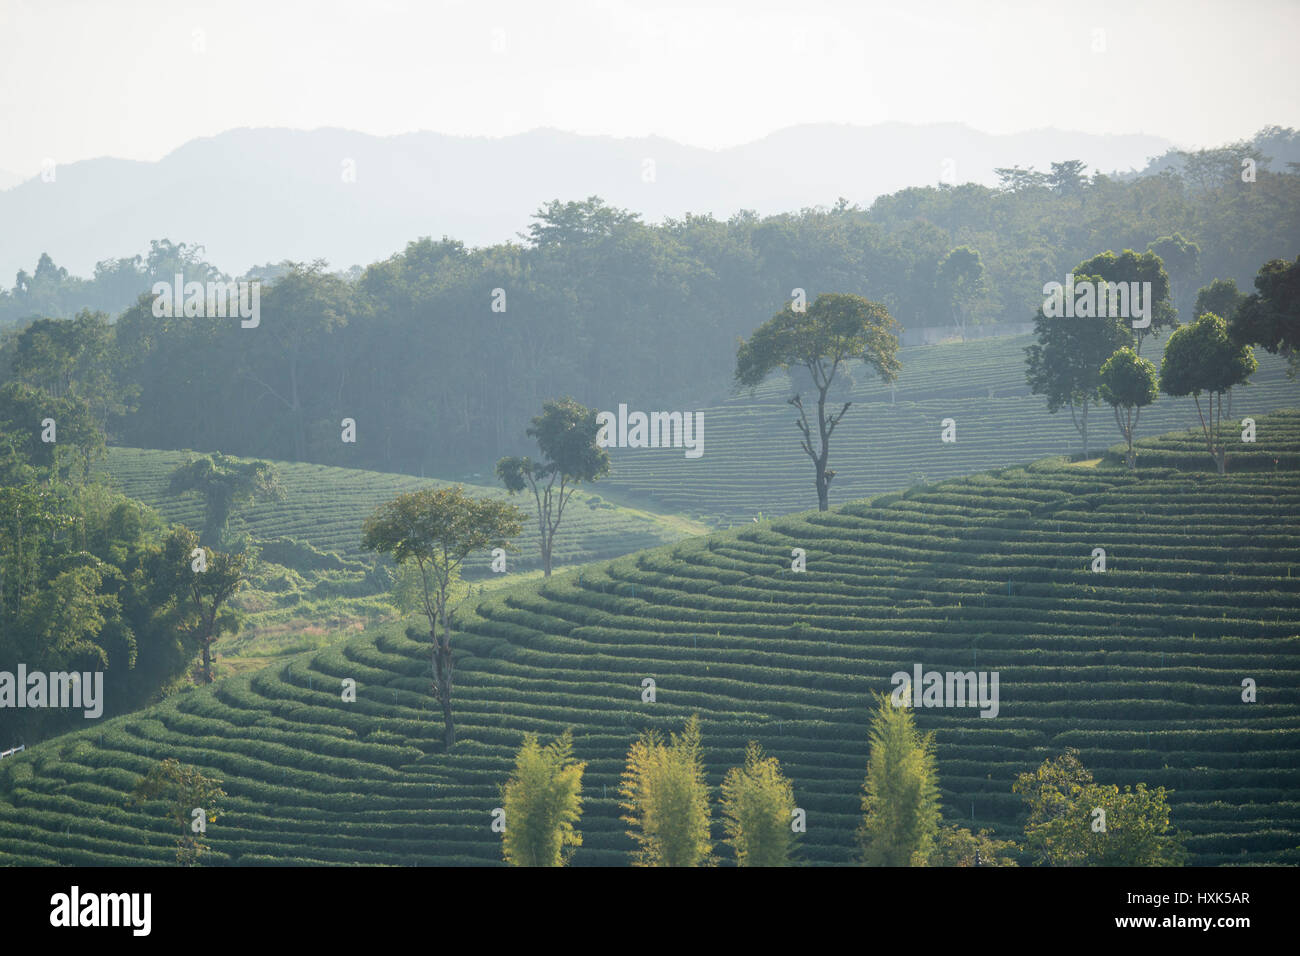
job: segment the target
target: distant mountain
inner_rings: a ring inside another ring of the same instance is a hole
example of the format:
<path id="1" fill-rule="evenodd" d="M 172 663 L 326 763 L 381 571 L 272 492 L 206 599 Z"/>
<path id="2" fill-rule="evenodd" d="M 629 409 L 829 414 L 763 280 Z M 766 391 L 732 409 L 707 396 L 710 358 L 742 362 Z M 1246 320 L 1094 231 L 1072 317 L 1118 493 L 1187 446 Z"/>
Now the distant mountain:
<path id="1" fill-rule="evenodd" d="M 20 174 L 0 169 L 0 190 L 4 190 L 16 185 L 28 178 Z"/>
<path id="2" fill-rule="evenodd" d="M 1234 176 L 1242 158 L 1252 149 L 1261 154 L 1260 166 L 1275 172 L 1292 173 L 1300 171 L 1300 131 L 1288 127 L 1270 126 L 1262 129 L 1249 139 L 1226 144 L 1210 151 L 1225 157 Z M 1152 158 L 1144 168 L 1123 178 L 1158 175 L 1167 170 L 1182 173 L 1186 170 L 1188 153 L 1179 149 L 1172 149 L 1163 154 Z"/>
<path id="3" fill-rule="evenodd" d="M 19 268 L 31 270 L 43 251 L 75 275 L 89 276 L 98 260 L 144 252 L 152 238 L 203 244 L 209 261 L 234 274 L 260 263 L 325 258 L 335 269 L 382 259 L 421 235 L 448 235 L 475 246 L 513 239 L 540 205 L 552 199 L 572 200 L 595 195 L 653 221 L 690 212 L 726 218 L 743 207 L 765 214 L 834 203 L 841 196 L 866 206 L 876 197 L 908 186 L 971 181 L 993 185 L 995 167 L 1017 165 L 1047 169 L 1050 162 L 1081 158 L 1093 171 L 1140 169 L 1172 144 L 1153 135 L 1105 136 L 1050 130 L 991 136 L 958 124 L 916 125 L 890 123 L 867 127 L 826 124 L 787 128 L 742 146 L 713 152 L 656 137 L 620 139 L 542 129 L 498 139 L 447 136 L 427 131 L 383 138 L 344 130 L 238 129 L 188 143 L 155 163 L 102 158 L 59 166 L 53 183 L 35 177 L 0 193 L 0 277 L 6 286 Z"/>

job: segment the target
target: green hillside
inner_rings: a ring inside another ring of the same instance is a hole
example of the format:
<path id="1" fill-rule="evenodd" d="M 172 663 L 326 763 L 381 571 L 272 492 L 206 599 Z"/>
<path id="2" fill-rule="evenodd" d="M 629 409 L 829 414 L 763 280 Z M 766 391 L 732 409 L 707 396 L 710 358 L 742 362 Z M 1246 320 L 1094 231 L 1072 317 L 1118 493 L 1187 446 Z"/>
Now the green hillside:
<path id="1" fill-rule="evenodd" d="M 1146 443 L 1149 468 L 1082 467 L 1053 459 L 787 517 L 627 556 L 602 565 L 498 591 L 459 612 L 456 702 L 459 741 L 450 757 L 440 753 L 441 721 L 430 709 L 428 648 L 394 625 L 43 744 L 0 762 L 0 863 L 168 863 L 174 854 L 162 813 L 122 809 L 124 795 L 153 761 L 171 755 L 224 779 L 229 813 L 207 831 L 214 863 L 491 863 L 501 858 L 490 814 L 523 732 L 574 729 L 576 756 L 588 762 L 579 864 L 622 864 L 630 847 L 613 796 L 628 743 L 646 725 L 675 730 L 691 712 L 701 713 L 710 783 L 715 787 L 752 737 L 780 759 L 809 822 L 800 857 L 813 865 L 853 861 L 872 690 L 888 690 L 895 671 L 978 669 L 1000 673 L 1000 712 L 990 720 L 973 710 L 919 709 L 918 726 L 935 731 L 945 817 L 1018 835 L 1014 776 L 1072 745 L 1100 782 L 1171 786 L 1175 825 L 1188 834 L 1193 863 L 1300 863 L 1300 412 L 1263 417 L 1243 467 L 1220 478 L 1187 453 L 1186 435 Z M 789 573 L 793 547 L 806 548 L 808 573 Z M 357 679 L 358 702 L 340 702 L 340 680 Z M 657 703 L 640 702 L 644 677 L 657 680 Z M 1107 550 L 1106 573 L 1088 570 L 1097 547 Z M 1258 702 L 1241 700 L 1246 677 L 1258 684 Z"/>
<path id="2" fill-rule="evenodd" d="M 1031 395 L 1025 380 L 1025 347 L 1033 342 L 1032 335 L 900 349 L 902 369 L 894 389 L 881 385 L 874 373 L 857 372 L 858 382 L 840 399 L 854 402 L 831 442 L 830 465 L 837 473 L 829 490 L 832 504 L 942 479 L 1083 450 L 1067 408 L 1052 416 L 1041 396 Z M 611 449 L 614 470 L 606 483 L 626 494 L 644 495 L 659 510 L 682 512 L 721 526 L 816 507 L 813 464 L 800 449 L 795 410 L 785 403 L 793 391 L 786 376 L 777 374 L 750 395 L 747 389 L 722 403 L 704 407 L 704 455 L 687 460 L 680 449 Z M 1260 367 L 1247 387 L 1234 389 L 1231 409 L 1238 419 L 1300 404 L 1300 383 L 1286 379 L 1286 360 L 1256 349 Z M 1153 435 L 1198 424 L 1194 401 L 1163 396 L 1140 414 L 1139 435 Z M 1109 405 L 1090 411 L 1090 451 L 1097 454 L 1121 438 Z M 941 422 L 947 417 L 956 420 L 956 444 L 941 443 Z M 1147 343 L 1143 353 L 1158 364 L 1163 341 Z M 651 405 L 628 396 L 629 409 L 649 410 Z M 815 404 L 803 396 L 815 429 Z"/>
<path id="3" fill-rule="evenodd" d="M 444 486 L 449 483 L 412 476 L 303 463 L 275 462 L 286 492 L 283 502 L 260 502 L 232 518 L 230 529 L 235 534 L 245 531 L 257 539 L 292 538 L 347 558 L 360 557 L 361 525 L 373 509 L 397 495 L 423 487 Z M 674 541 L 704 529 L 685 520 L 616 506 L 601 499 L 598 485 L 592 493 L 576 492 L 554 541 L 555 566 L 580 564 Z M 168 520 L 202 528 L 202 500 L 196 495 L 172 497 L 165 494 L 169 472 L 186 459 L 185 452 L 113 447 L 101 465 L 122 492 L 153 507 Z M 537 529 L 531 496 L 516 495 L 512 501 L 525 512 L 524 533 L 515 541 L 521 551 L 509 559 L 511 571 L 527 571 L 541 568 Z M 468 494 L 508 499 L 503 488 L 465 484 Z M 467 577 L 489 574 L 487 554 L 467 561 Z"/>

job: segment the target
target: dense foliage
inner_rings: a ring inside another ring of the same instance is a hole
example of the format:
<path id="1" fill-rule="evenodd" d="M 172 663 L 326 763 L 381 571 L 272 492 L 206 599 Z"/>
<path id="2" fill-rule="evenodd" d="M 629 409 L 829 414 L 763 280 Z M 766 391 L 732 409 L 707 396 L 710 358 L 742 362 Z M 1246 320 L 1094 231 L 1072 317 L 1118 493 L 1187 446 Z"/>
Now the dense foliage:
<path id="1" fill-rule="evenodd" d="M 67 291 L 70 279 L 46 262 L 8 298 L 18 317 L 69 317 L 83 307 L 122 309 L 108 355 L 116 387 L 108 403 L 112 435 L 129 445 L 217 450 L 232 454 L 431 473 L 525 452 L 527 423 L 544 401 L 566 393 L 598 410 L 630 400 L 676 409 L 725 395 L 736 342 L 802 288 L 810 301 L 823 292 L 855 294 L 883 304 L 904 328 L 1030 320 L 1042 298 L 1042 284 L 1109 250 L 1155 250 L 1166 255 L 1172 302 L 1188 305 L 1201 285 L 1230 277 L 1246 288 L 1260 263 L 1300 249 L 1300 176 L 1261 168 L 1256 182 L 1242 183 L 1237 162 L 1210 156 L 1193 169 L 1125 180 L 1064 170 L 1056 177 L 1010 176 L 996 189 L 973 185 L 912 188 L 879 198 L 866 210 L 847 204 L 761 218 L 743 211 L 724 221 L 696 215 L 651 226 L 596 199 L 546 204 L 522 242 L 471 250 L 452 238 L 422 238 L 350 281 L 313 262 L 258 271 L 266 283 L 258 328 L 242 328 L 239 319 L 154 318 L 148 283 L 180 272 L 198 282 L 217 274 L 192 247 L 158 242 L 145 262 L 110 268 L 141 297 L 110 307 L 104 298 Z M 356 445 L 339 441 L 343 418 L 356 421 Z M 0 352 L 0 378 L 15 355 L 12 339 Z"/>

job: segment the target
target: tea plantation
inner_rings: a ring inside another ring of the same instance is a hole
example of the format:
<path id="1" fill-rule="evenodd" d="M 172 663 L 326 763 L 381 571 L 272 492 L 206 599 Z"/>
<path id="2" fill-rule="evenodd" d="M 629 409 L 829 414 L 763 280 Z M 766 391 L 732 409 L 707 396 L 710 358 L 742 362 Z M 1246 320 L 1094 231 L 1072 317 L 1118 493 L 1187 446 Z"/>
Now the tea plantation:
<path id="1" fill-rule="evenodd" d="M 395 625 L 47 742 L 0 762 L 0 863 L 83 864 L 170 863 L 175 835 L 160 806 L 125 808 L 125 795 L 154 761 L 171 755 L 223 780 L 229 812 L 208 828 L 209 863 L 453 864 L 500 861 L 491 815 L 523 732 L 574 729 L 576 756 L 588 763 L 579 865 L 624 863 L 631 848 L 613 796 L 629 742 L 645 726 L 675 729 L 694 711 L 702 717 L 710 784 L 716 787 L 752 738 L 780 759 L 809 822 L 798 853 L 805 864 L 848 864 L 854 860 L 871 691 L 887 691 L 896 670 L 986 670 L 1000 673 L 1000 713 L 983 719 L 977 709 L 919 709 L 918 725 L 935 733 L 945 818 L 1019 837 L 1014 776 L 1071 745 L 1101 782 L 1170 786 L 1175 818 L 1196 864 L 1300 862 L 1300 412 L 1257 416 L 1258 441 L 1233 450 L 1228 475 L 1219 478 L 1185 435 L 1147 441 L 1136 475 L 1105 461 L 1092 468 L 1049 459 L 695 538 L 498 592 L 458 611 L 455 709 L 459 740 L 450 756 L 441 752 L 442 722 L 430 706 L 428 645 Z M 791 549 L 806 549 L 807 572 L 791 573 Z M 339 699 L 344 677 L 358 681 L 357 702 Z M 642 680 L 656 681 L 656 703 L 642 703 Z M 1095 548 L 1105 548 L 1106 572 L 1091 571 Z M 1242 701 L 1247 678 L 1258 687 L 1256 702 Z M 969 443 L 932 453 L 964 455 Z"/>
<path id="2" fill-rule="evenodd" d="M 360 551 L 362 522 L 376 507 L 399 494 L 431 486 L 446 486 L 447 482 L 404 475 L 303 463 L 275 462 L 286 495 L 283 501 L 258 502 L 231 518 L 231 532 L 245 531 L 261 541 L 287 537 L 307 543 L 317 550 L 350 558 L 365 557 Z M 555 541 L 554 560 L 557 567 L 622 555 L 632 551 L 674 541 L 703 529 L 687 521 L 615 506 L 594 493 L 579 492 L 573 497 Z M 167 519 L 197 529 L 202 527 L 202 500 L 196 495 L 173 497 L 166 494 L 169 472 L 187 459 L 184 452 L 113 447 L 101 466 L 123 493 L 154 508 Z M 509 558 L 511 570 L 525 571 L 541 567 L 533 498 L 528 494 L 510 498 L 527 516 L 516 544 L 520 551 Z M 466 484 L 466 491 L 477 496 L 509 498 L 503 488 Z M 466 564 L 469 578 L 489 573 L 487 555 Z"/>
<path id="3" fill-rule="evenodd" d="M 829 465 L 837 472 L 830 488 L 831 505 L 925 481 L 932 481 L 1083 450 L 1068 408 L 1050 415 L 1043 397 L 1031 394 L 1025 382 L 1025 347 L 1034 341 L 1032 335 L 900 349 L 901 370 L 895 388 L 883 386 L 873 372 L 853 371 L 858 381 L 839 398 L 855 402 L 832 438 Z M 795 410 L 785 400 L 794 392 L 787 377 L 777 373 L 751 394 L 746 389 L 720 403 L 703 405 L 704 454 L 687 460 L 680 449 L 611 449 L 614 470 L 605 484 L 627 495 L 643 495 L 655 510 L 681 512 L 720 527 L 817 506 L 813 464 L 800 449 Z M 1247 386 L 1232 391 L 1232 411 L 1236 421 L 1300 404 L 1300 383 L 1286 379 L 1286 361 L 1256 348 L 1259 368 Z M 1193 399 L 1162 396 L 1139 416 L 1138 437 L 1199 425 Z M 1090 452 L 1096 455 L 1120 438 L 1111 407 L 1101 404 L 1089 410 Z M 1144 344 L 1143 355 L 1159 365 L 1165 339 Z M 941 443 L 941 423 L 948 417 L 956 422 L 956 443 Z M 815 431 L 815 393 L 804 392 L 803 398 Z M 629 408 L 647 408 L 628 395 Z"/>

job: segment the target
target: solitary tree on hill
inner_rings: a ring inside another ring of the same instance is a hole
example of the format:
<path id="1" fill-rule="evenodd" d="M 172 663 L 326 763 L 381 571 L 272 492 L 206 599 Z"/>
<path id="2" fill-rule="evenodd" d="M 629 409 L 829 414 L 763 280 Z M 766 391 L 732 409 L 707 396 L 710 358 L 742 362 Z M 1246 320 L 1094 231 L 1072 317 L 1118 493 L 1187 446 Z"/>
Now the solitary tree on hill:
<path id="1" fill-rule="evenodd" d="M 471 553 L 510 545 L 510 539 L 521 533 L 523 513 L 508 503 L 468 496 L 460 485 L 451 488 L 425 489 L 401 495 L 378 508 L 364 523 L 362 547 L 369 551 L 390 554 L 398 564 L 414 562 L 419 573 L 420 602 L 428 623 L 431 642 L 435 695 L 444 711 L 446 749 L 452 748 L 456 736 L 451 708 L 453 665 L 448 614 L 450 599 L 463 562 Z"/>
<path id="2" fill-rule="evenodd" d="M 796 423 L 802 434 L 801 447 L 815 465 L 819 511 L 828 510 L 828 487 L 837 472 L 827 468 L 831 435 L 853 403 L 846 401 L 838 412 L 827 412 L 827 397 L 836 377 L 848 361 L 856 359 L 874 368 L 884 383 L 894 382 L 901 367 L 897 357 L 897 324 L 885 307 L 855 294 L 822 294 L 804 311 L 796 312 L 791 304 L 757 329 L 748 341 L 742 341 L 738 350 L 735 380 L 739 386 L 756 387 L 776 368 L 805 367 L 818 394 L 815 437 L 799 393 L 788 400 L 800 413 Z"/>
<path id="3" fill-rule="evenodd" d="M 533 418 L 525 434 L 536 439 L 543 458 L 539 462 L 527 457 L 508 457 L 499 459 L 495 472 L 512 495 L 529 487 L 534 495 L 540 536 L 544 576 L 551 576 L 554 538 L 560 524 L 566 504 L 580 483 L 593 482 L 608 473 L 610 465 L 608 453 L 595 442 L 599 431 L 595 412 L 567 397 L 561 400 L 544 402 L 542 415 Z"/>

